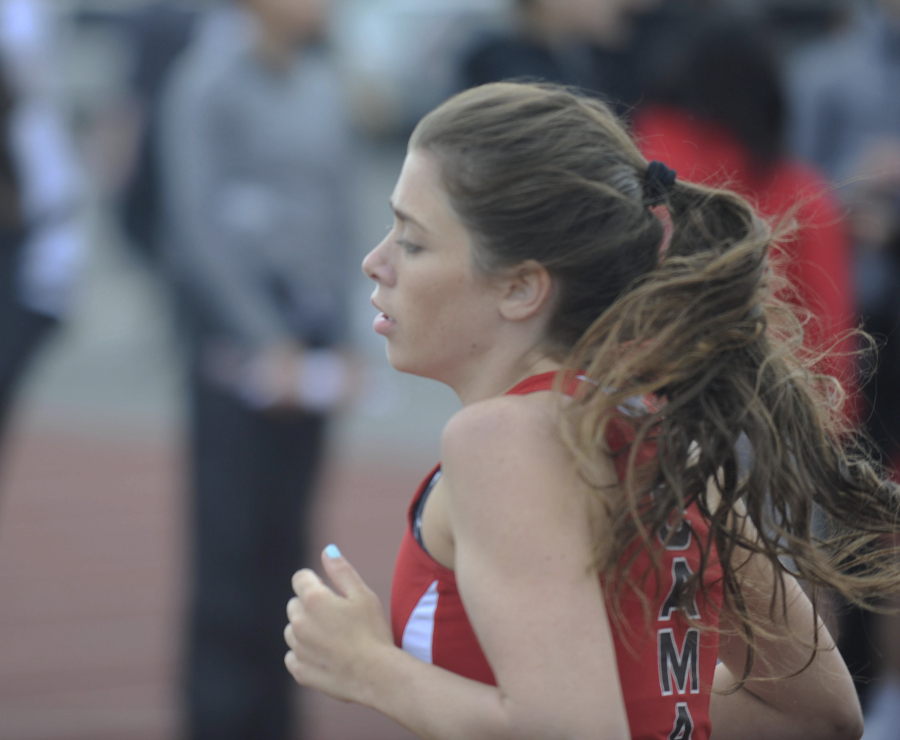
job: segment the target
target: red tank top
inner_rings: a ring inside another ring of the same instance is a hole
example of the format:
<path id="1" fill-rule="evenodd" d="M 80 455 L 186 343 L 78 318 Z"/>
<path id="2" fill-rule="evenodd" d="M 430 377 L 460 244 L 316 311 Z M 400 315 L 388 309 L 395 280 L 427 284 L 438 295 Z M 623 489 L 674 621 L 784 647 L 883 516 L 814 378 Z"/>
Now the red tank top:
<path id="1" fill-rule="evenodd" d="M 698 591 L 691 616 L 709 630 L 691 627 L 680 609 L 675 608 L 679 587 L 699 567 L 701 550 L 710 535 L 708 525 L 695 505 L 685 511 L 690 527 L 683 526 L 665 549 L 660 542 L 661 582 L 658 589 L 649 554 L 644 548 L 633 565 L 632 574 L 652 573 L 641 586 L 650 605 L 650 626 L 639 596 L 624 589 L 619 604 L 621 620 L 611 620 L 619 674 L 633 740 L 706 740 L 710 737 L 709 702 L 718 649 L 718 611 L 722 600 L 721 569 L 718 560 L 707 564 L 704 577 L 706 597 Z M 417 504 L 439 469 L 437 465 L 418 488 L 409 511 L 409 523 L 398 553 L 392 586 L 391 617 L 395 643 L 414 656 L 474 680 L 496 685 L 495 677 L 470 624 L 456 585 L 454 572 L 433 560 L 414 538 L 413 525 Z M 624 477 L 628 446 L 633 438 L 632 426 L 624 419 L 635 409 L 620 407 L 620 415 L 608 424 L 607 441 L 612 450 L 620 480 Z M 508 392 L 522 394 L 552 389 L 555 372 L 528 378 Z M 637 455 L 639 464 L 655 457 L 655 443 L 646 443 Z"/>

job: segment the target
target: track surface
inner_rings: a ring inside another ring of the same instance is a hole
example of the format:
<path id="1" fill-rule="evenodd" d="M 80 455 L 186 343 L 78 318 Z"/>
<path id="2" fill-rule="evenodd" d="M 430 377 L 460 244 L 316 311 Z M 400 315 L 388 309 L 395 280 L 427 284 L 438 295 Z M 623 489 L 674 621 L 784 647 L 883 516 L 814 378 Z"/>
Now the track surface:
<path id="1" fill-rule="evenodd" d="M 0 490 L 0 740 L 173 740 L 179 736 L 177 666 L 182 607 L 185 546 L 180 441 L 121 439 L 26 424 L 14 428 L 4 454 Z M 323 479 L 317 514 L 317 546 L 335 540 L 386 603 L 392 562 L 403 526 L 405 507 L 423 467 L 334 459 Z M 297 697 L 303 708 L 304 740 L 407 740 L 413 736 L 373 712 L 315 695 Z"/>

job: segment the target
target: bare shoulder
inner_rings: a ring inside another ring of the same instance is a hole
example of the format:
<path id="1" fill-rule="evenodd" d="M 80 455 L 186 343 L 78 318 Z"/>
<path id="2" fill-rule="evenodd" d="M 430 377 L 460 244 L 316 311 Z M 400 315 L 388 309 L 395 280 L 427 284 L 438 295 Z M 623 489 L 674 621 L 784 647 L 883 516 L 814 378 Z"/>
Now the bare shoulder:
<path id="1" fill-rule="evenodd" d="M 444 429 L 441 440 L 442 460 L 452 466 L 456 461 L 486 459 L 501 462 L 511 457 L 526 457 L 536 453 L 541 459 L 567 455 L 566 450 L 559 433 L 559 413 L 556 400 L 546 393 L 523 396 L 503 396 L 492 398 L 464 407 L 449 420 Z"/>
<path id="2" fill-rule="evenodd" d="M 442 436 L 442 465 L 453 498 L 459 505 L 469 501 L 476 510 L 495 505 L 503 507 L 513 502 L 539 510 L 546 505 L 553 506 L 585 499 L 585 486 L 579 475 L 574 456 L 563 440 L 560 431 L 560 409 L 557 397 L 549 392 L 524 396 L 505 396 L 493 398 L 465 407 L 450 419 Z"/>

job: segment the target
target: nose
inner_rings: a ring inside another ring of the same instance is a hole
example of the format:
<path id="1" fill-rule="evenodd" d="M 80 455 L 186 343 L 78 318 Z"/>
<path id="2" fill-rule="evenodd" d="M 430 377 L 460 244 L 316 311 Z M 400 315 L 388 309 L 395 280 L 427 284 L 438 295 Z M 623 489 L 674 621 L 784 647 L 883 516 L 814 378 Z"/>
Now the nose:
<path id="1" fill-rule="evenodd" d="M 367 277 L 379 284 L 392 284 L 395 278 L 394 270 L 390 262 L 389 256 L 390 248 L 388 237 L 384 237 L 386 238 L 367 254 L 362 263 L 362 270 Z"/>

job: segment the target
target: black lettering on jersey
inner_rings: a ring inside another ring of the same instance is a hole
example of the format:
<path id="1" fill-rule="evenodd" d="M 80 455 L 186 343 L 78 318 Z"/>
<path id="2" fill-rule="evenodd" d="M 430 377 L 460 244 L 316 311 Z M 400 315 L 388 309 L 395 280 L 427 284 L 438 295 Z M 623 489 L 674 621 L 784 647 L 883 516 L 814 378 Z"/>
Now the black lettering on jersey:
<path id="1" fill-rule="evenodd" d="M 680 608 L 679 603 L 685 584 L 693 573 L 685 557 L 674 557 L 672 564 L 671 572 L 672 576 L 672 586 L 666 599 L 659 612 L 659 621 L 669 620 L 673 611 Z M 692 619 L 699 619 L 700 615 L 697 605 L 695 595 L 689 615 Z"/>
<path id="2" fill-rule="evenodd" d="M 677 705 L 677 711 L 672 732 L 668 735 L 668 740 L 691 740 L 694 728 L 694 724 L 686 702 L 679 702 Z"/>
<path id="3" fill-rule="evenodd" d="M 675 687 L 679 694 L 684 694 L 687 688 L 687 682 L 690 677 L 690 694 L 699 693 L 699 632 L 694 628 L 687 630 L 680 652 L 676 646 L 673 629 L 667 628 L 658 631 L 658 651 L 660 687 L 663 695 L 668 696 L 673 693 L 672 681 L 673 677 L 675 681 Z"/>
<path id="4" fill-rule="evenodd" d="M 671 528 L 668 524 L 663 524 L 658 533 L 658 537 L 661 543 L 665 546 L 667 550 L 676 551 L 686 550 L 691 545 L 691 528 L 688 520 L 683 518 L 678 529 L 669 540 Z"/>

